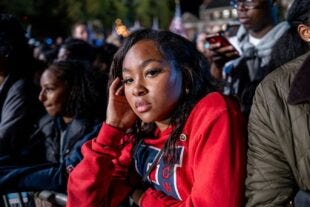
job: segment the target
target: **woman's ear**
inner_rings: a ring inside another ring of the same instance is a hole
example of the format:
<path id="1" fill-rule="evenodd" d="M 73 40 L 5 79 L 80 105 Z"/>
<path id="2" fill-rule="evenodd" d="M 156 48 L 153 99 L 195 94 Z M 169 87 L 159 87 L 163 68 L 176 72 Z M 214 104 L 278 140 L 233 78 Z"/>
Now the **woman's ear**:
<path id="1" fill-rule="evenodd" d="M 299 34 L 299 35 L 304 41 L 309 42 L 310 42 L 310 27 L 306 25 L 302 24 L 300 24 L 299 26 L 298 24 L 297 30 Z"/>

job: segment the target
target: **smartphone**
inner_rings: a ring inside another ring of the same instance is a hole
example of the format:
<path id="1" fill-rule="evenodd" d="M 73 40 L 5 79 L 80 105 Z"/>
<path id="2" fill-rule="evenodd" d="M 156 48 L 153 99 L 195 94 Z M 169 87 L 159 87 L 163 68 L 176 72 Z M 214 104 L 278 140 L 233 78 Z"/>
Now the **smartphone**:
<path id="1" fill-rule="evenodd" d="M 216 34 L 211 34 L 206 37 L 206 42 L 210 44 L 220 43 L 220 47 L 228 46 L 232 45 L 231 44 L 225 36 L 224 36 L 220 33 L 214 33 Z"/>
<path id="2" fill-rule="evenodd" d="M 233 51 L 226 55 L 225 54 L 225 59 L 230 60 L 240 57 L 238 50 L 231 44 L 227 38 L 220 33 L 217 33 L 209 35 L 206 37 L 206 41 L 205 48 L 209 48 L 210 44 L 220 43 L 220 47 L 224 47 L 229 46 L 233 47 Z"/>

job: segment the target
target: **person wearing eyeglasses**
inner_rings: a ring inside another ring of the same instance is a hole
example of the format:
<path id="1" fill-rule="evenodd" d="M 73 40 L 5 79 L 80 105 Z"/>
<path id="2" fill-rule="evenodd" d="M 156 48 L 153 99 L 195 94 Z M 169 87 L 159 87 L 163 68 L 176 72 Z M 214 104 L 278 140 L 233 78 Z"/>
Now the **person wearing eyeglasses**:
<path id="1" fill-rule="evenodd" d="M 234 40 L 240 50 L 240 57 L 228 62 L 226 57 L 230 55 L 233 50 L 233 46 L 225 46 L 223 47 L 219 44 L 211 44 L 208 49 L 207 48 L 211 67 L 211 71 L 217 79 L 222 79 L 226 81 L 224 93 L 237 95 L 240 99 L 242 110 L 247 117 L 249 114 L 255 89 L 258 84 L 266 74 L 266 70 L 270 57 L 271 49 L 278 38 L 280 38 L 289 27 L 288 22 L 278 22 L 276 8 L 277 0 L 232 0 L 231 3 L 237 10 L 239 20 L 241 25 Z"/>

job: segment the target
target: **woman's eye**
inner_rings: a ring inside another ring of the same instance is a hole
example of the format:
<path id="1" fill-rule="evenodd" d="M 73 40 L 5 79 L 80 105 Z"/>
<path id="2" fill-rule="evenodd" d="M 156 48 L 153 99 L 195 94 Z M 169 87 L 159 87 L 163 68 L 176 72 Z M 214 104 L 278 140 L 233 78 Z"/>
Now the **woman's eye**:
<path id="1" fill-rule="evenodd" d="M 153 77 L 160 73 L 160 70 L 158 69 L 154 69 L 147 71 L 146 75 L 150 77 Z"/>
<path id="2" fill-rule="evenodd" d="M 133 79 L 131 78 L 124 78 L 122 81 L 123 84 L 129 84 L 133 82 Z"/>
<path id="3" fill-rule="evenodd" d="M 46 88 L 46 90 L 45 88 L 46 92 L 51 92 L 55 89 L 51 88 Z"/>

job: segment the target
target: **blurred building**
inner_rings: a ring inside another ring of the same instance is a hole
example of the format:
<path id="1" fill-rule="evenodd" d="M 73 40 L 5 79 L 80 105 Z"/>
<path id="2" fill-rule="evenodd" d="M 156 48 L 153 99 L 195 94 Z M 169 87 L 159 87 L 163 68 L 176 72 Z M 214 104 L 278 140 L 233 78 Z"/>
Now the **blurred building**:
<path id="1" fill-rule="evenodd" d="M 200 13 L 199 11 L 200 21 L 199 30 L 204 31 L 208 33 L 213 33 L 226 30 L 228 24 L 235 24 L 237 19 L 237 10 L 231 6 L 228 0 L 214 0 L 212 1 L 205 1 L 200 7 Z"/>
<path id="2" fill-rule="evenodd" d="M 209 33 L 214 33 L 220 31 L 226 31 L 228 28 L 233 30 L 239 26 L 239 22 L 237 16 L 237 10 L 231 6 L 229 0 L 204 0 L 199 9 L 199 17 L 198 19 L 193 16 L 190 16 L 187 12 L 182 15 L 183 22 L 186 30 L 191 33 L 195 32 L 199 32 L 203 31 Z M 278 0 L 279 10 L 280 10 L 280 14 L 284 17 L 289 6 L 293 0 Z"/>
<path id="3" fill-rule="evenodd" d="M 229 0 L 206 0 L 200 5 L 199 12 L 199 18 L 196 17 L 187 12 L 182 15 L 183 24 L 186 31 L 189 37 L 189 39 L 193 39 L 193 37 L 197 32 L 201 32 L 203 31 L 209 33 L 214 33 L 220 31 L 224 31 L 230 26 L 239 26 L 239 22 L 237 20 L 237 10 L 230 6 Z"/>

